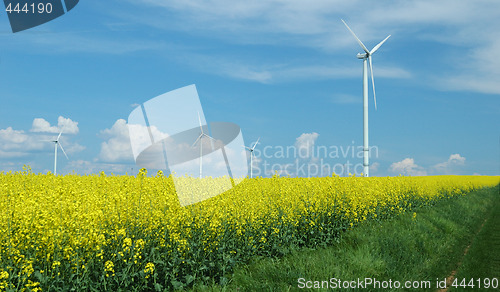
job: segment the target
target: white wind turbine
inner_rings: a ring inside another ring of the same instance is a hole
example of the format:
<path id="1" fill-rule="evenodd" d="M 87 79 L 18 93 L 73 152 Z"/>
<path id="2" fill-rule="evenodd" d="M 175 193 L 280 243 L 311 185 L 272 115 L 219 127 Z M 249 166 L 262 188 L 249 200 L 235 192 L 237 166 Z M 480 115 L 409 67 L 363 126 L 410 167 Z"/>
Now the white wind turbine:
<path id="1" fill-rule="evenodd" d="M 250 178 L 254 177 L 253 176 L 253 158 L 254 154 L 253 153 L 260 139 L 260 136 L 258 139 L 253 146 L 253 147 L 245 147 L 250 153 Z"/>
<path id="2" fill-rule="evenodd" d="M 372 81 L 375 109 L 377 109 L 375 90 L 373 71 L 372 60 L 372 56 L 391 35 L 390 35 L 378 44 L 370 51 L 366 47 L 362 42 L 356 35 L 349 27 L 343 19 L 342 21 L 347 28 L 355 38 L 364 51 L 366 53 L 358 53 L 357 58 L 363 60 L 363 173 L 365 177 L 369 177 L 369 163 L 368 128 L 368 91 L 367 60 L 369 61 L 370 67 L 370 73 Z"/>
<path id="3" fill-rule="evenodd" d="M 60 147 L 67 159 L 69 159 L 62 146 L 59 141 L 63 131 L 61 129 L 61 131 L 55 140 L 48 140 L 48 142 L 53 142 L 55 147 L 54 154 L 54 175 L 58 174 L 57 173 L 57 158 L 58 146 Z"/>
<path id="4" fill-rule="evenodd" d="M 193 147 L 197 144 L 196 143 L 200 142 L 200 164 L 199 177 L 202 178 L 202 172 L 203 152 L 203 143 L 202 139 L 204 138 L 208 138 L 212 140 L 212 141 L 216 141 L 215 139 L 204 133 L 199 112 L 198 113 L 199 124 L 200 130 L 200 134 L 193 144 L 190 146 Z"/>

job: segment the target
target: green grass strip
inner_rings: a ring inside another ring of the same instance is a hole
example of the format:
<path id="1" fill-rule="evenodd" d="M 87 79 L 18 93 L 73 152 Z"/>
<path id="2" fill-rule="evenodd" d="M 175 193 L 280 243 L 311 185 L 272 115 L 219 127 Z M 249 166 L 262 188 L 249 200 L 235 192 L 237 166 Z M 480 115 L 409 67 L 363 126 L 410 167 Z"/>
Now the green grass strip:
<path id="1" fill-rule="evenodd" d="M 496 291 L 500 290 L 500 200 L 497 200 L 495 205 L 493 205 L 491 212 L 481 227 L 479 232 L 472 242 L 465 255 L 462 264 L 458 267 L 458 271 L 451 282 L 453 284 L 448 291 L 488 291 Z M 493 280 L 495 278 L 498 280 Z"/>
<path id="2" fill-rule="evenodd" d="M 367 222 L 345 233 L 338 244 L 325 248 L 297 250 L 282 258 L 258 258 L 248 265 L 238 267 L 227 285 L 195 286 L 192 291 L 320 291 L 325 289 L 299 289 L 299 286 L 308 285 L 335 288 L 333 283 L 352 281 L 368 278 L 379 281 L 380 288 L 364 285 L 365 288 L 344 289 L 340 291 L 436 291 L 438 286 L 458 265 L 463 260 L 464 274 L 458 273 L 459 277 L 469 277 L 465 270 L 473 271 L 476 277 L 492 277 L 498 270 L 500 265 L 498 261 L 500 253 L 498 247 L 500 219 L 499 210 L 500 199 L 498 187 L 473 191 L 469 195 L 444 200 L 434 206 L 420 209 L 415 213 L 403 214 L 392 220 L 381 222 Z M 408 280 L 413 285 L 419 285 L 418 289 L 397 289 L 383 288 L 390 280 L 395 287 L 395 280 L 404 286 Z M 491 216 L 480 235 L 475 239 L 478 231 L 487 217 Z M 485 262 L 495 270 L 486 267 L 482 270 L 478 269 Z M 464 251 L 473 243 L 464 261 Z M 495 256 L 490 253 L 494 244 Z M 491 211 L 496 204 L 496 212 Z M 427 288 L 421 287 L 430 284 Z"/>

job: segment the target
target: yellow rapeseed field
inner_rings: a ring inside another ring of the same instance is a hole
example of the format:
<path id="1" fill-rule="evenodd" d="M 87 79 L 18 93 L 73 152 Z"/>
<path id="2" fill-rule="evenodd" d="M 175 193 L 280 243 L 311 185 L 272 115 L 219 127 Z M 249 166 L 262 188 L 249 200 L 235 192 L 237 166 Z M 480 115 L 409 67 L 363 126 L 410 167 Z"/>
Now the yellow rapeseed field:
<path id="1" fill-rule="evenodd" d="M 197 204 L 180 207 L 172 178 L 159 174 L 149 177 L 144 169 L 138 176 L 74 175 L 61 176 L 34 174 L 27 168 L 24 172 L 0 174 L 0 291 L 9 290 L 43 291 L 54 290 L 115 290 L 119 287 L 133 287 L 138 290 L 150 290 L 181 287 L 195 281 L 213 278 L 218 281 L 238 263 L 244 262 L 254 255 L 278 255 L 291 246 L 310 246 L 323 245 L 337 239 L 340 233 L 366 220 L 383 220 L 411 210 L 465 194 L 473 189 L 494 186 L 499 183 L 499 177 L 469 176 L 399 177 L 372 178 L 354 177 L 293 178 L 281 177 L 247 179 L 228 192 Z"/>

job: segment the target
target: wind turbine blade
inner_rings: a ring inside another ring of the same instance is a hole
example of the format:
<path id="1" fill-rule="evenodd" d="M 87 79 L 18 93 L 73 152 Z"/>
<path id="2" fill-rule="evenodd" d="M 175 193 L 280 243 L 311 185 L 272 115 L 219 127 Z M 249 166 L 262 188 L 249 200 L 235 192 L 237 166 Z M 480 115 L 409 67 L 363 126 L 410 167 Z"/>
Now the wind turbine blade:
<path id="1" fill-rule="evenodd" d="M 245 148 L 249 151 L 251 152 L 254 150 L 252 148 L 245 146 L 243 147 Z"/>
<path id="2" fill-rule="evenodd" d="M 367 54 L 370 54 L 370 52 L 362 42 L 356 35 L 349 27 L 346 22 L 342 19 L 341 19 L 342 21 L 351 33 L 355 38 L 359 44 Z"/>
<path id="3" fill-rule="evenodd" d="M 66 157 L 68 159 L 69 161 L 69 159 L 65 151 L 60 143 L 57 143 Z"/>
<path id="4" fill-rule="evenodd" d="M 198 116 L 200 129 L 202 134 L 203 134 L 203 130 L 200 116 L 199 111 L 198 112 Z"/>
<path id="5" fill-rule="evenodd" d="M 192 147 L 202 138 L 203 134 L 200 134 L 198 137 L 191 146 Z"/>
<path id="6" fill-rule="evenodd" d="M 199 136 L 202 136 L 202 138 L 208 138 L 214 141 L 218 141 L 216 139 L 204 133 L 203 133 Z"/>
<path id="7" fill-rule="evenodd" d="M 60 132 L 56 140 L 57 141 L 59 141 L 59 139 L 61 136 L 66 126 L 67 125 L 63 125 L 63 127 L 62 127 Z"/>
<path id="8" fill-rule="evenodd" d="M 201 138 L 209 138 L 211 143 L 211 147 L 214 148 L 214 142 L 215 142 L 219 141 L 210 136 L 204 133 L 202 133 L 201 136 Z"/>
<path id="9" fill-rule="evenodd" d="M 258 139 L 252 148 L 252 152 L 253 151 L 258 143 L 259 143 L 260 137 Z"/>
<path id="10" fill-rule="evenodd" d="M 374 78 L 373 70 L 372 59 L 371 55 L 367 58 L 369 59 L 370 69 L 371 76 L 372 82 L 373 91 L 374 99 L 375 108 L 377 111 L 376 95 L 375 91 Z"/>
<path id="11" fill-rule="evenodd" d="M 387 37 L 372 49 L 370 53 L 371 54 L 375 53 L 386 40 L 390 37 L 392 36 L 390 35 Z"/>

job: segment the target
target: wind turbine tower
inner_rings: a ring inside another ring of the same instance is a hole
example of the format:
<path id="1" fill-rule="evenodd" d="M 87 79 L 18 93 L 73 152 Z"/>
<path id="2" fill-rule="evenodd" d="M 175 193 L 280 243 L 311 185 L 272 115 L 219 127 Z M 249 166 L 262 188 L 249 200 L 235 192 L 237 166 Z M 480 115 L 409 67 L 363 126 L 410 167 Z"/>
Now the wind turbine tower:
<path id="1" fill-rule="evenodd" d="M 245 147 L 250 153 L 250 178 L 254 177 L 253 176 L 253 158 L 254 154 L 253 153 L 260 139 L 260 136 L 258 139 L 253 146 L 254 147 Z"/>
<path id="2" fill-rule="evenodd" d="M 55 140 L 52 140 L 48 142 L 53 142 L 55 147 L 54 152 L 54 175 L 57 175 L 57 158 L 58 146 L 60 147 L 63 153 L 66 157 L 68 159 L 69 159 L 62 146 L 59 141 L 62 134 L 62 131 L 61 131 Z"/>
<path id="3" fill-rule="evenodd" d="M 199 178 L 202 178 L 202 174 L 203 156 L 203 140 L 204 138 L 208 138 L 212 140 L 212 141 L 216 141 L 215 139 L 204 133 L 199 112 L 198 113 L 199 124 L 200 130 L 200 134 L 193 144 L 190 146 L 193 147 L 199 142 L 200 144 L 200 163 L 199 174 Z"/>
<path id="4" fill-rule="evenodd" d="M 368 129 L 368 75 L 367 64 L 369 61 L 370 69 L 370 73 L 372 81 L 373 92 L 374 96 L 374 101 L 375 109 L 377 109 L 374 79 L 372 61 L 372 56 L 391 35 L 388 36 L 378 44 L 370 51 L 366 47 L 362 42 L 350 28 L 344 20 L 341 20 L 357 41 L 361 47 L 364 51 L 364 53 L 358 53 L 357 58 L 363 60 L 363 175 L 367 178 L 369 175 L 369 152 Z"/>

